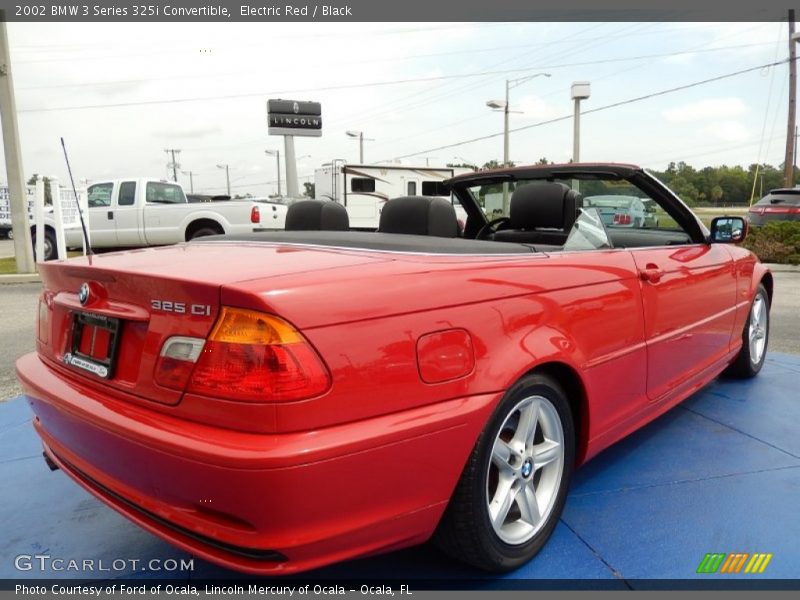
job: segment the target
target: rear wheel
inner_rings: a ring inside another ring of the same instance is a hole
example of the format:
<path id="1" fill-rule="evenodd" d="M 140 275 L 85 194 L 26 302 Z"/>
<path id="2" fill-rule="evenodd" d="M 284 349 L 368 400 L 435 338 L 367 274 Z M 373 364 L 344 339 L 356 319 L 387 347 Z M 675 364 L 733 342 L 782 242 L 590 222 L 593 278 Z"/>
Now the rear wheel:
<path id="1" fill-rule="evenodd" d="M 769 297 L 763 284 L 758 285 L 742 334 L 742 346 L 739 353 L 733 363 L 726 370 L 725 374 L 735 377 L 746 378 L 753 377 L 760 372 L 766 357 L 769 333 Z"/>
<path id="2" fill-rule="evenodd" d="M 191 233 L 188 237 L 189 241 L 190 240 L 201 237 L 221 234 L 224 232 L 218 228 L 216 228 L 209 226 L 204 226 L 197 229 Z"/>
<path id="3" fill-rule="evenodd" d="M 485 570 L 499 572 L 514 569 L 528 561 L 542 548 L 554 529 L 562 512 L 574 462 L 575 437 L 572 413 L 564 392 L 555 380 L 543 375 L 534 374 L 525 377 L 512 387 L 498 406 L 478 440 L 435 535 L 435 541 L 442 550 L 454 557 Z"/>

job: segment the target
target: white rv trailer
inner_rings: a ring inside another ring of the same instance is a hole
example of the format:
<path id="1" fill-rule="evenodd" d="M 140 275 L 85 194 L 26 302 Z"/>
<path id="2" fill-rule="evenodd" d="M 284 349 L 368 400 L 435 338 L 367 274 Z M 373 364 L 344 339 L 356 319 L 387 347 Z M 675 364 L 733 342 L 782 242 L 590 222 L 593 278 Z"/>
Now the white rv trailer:
<path id="1" fill-rule="evenodd" d="M 315 170 L 315 198 L 335 201 L 346 207 L 349 216 L 351 228 L 364 229 L 377 229 L 379 222 L 380 213 L 385 202 L 392 198 L 403 196 L 438 196 L 453 201 L 451 196 L 442 183 L 453 176 L 472 171 L 461 167 L 418 167 L 395 165 L 352 165 L 339 160 Z M 465 220 L 466 215 L 458 202 L 454 202 L 459 219 Z"/>

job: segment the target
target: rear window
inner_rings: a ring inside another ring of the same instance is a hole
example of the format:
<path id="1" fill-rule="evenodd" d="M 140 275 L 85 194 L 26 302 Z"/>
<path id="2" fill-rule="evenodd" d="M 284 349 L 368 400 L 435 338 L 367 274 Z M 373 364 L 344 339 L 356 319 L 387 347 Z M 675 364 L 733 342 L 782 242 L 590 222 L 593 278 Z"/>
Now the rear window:
<path id="1" fill-rule="evenodd" d="M 769 205 L 777 205 L 800 206 L 800 190 L 797 192 L 785 192 L 771 193 L 760 200 L 757 204 L 762 206 Z"/>
<path id="2" fill-rule="evenodd" d="M 146 201 L 152 203 L 186 203 L 186 199 L 183 191 L 181 187 L 176 185 L 158 182 L 148 182 L 146 186 Z"/>
<path id="3" fill-rule="evenodd" d="M 588 208 L 590 207 L 607 208 L 627 208 L 631 206 L 632 202 L 631 198 L 609 197 L 586 197 L 583 201 L 583 205 Z"/>

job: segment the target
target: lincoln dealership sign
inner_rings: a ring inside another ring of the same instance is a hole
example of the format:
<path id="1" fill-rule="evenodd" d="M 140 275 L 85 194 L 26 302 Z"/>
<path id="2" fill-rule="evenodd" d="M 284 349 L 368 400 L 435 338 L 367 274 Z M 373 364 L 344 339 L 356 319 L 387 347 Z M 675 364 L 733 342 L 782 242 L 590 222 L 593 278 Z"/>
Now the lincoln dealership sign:
<path id="1" fill-rule="evenodd" d="M 321 104 L 317 102 L 311 102 L 275 99 L 269 99 L 268 104 L 268 134 L 273 135 L 321 136 L 322 127 L 321 112 Z"/>

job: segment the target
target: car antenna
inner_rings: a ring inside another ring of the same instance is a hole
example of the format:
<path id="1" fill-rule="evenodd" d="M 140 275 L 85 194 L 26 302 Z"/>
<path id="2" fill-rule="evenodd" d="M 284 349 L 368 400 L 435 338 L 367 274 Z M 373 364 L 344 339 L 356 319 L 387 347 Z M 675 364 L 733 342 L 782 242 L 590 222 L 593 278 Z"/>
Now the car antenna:
<path id="1" fill-rule="evenodd" d="M 84 246 L 88 255 L 92 255 L 93 253 L 90 244 L 86 227 L 81 208 L 73 178 L 65 144 L 63 136 L 60 139 L 71 183 L 77 209 L 82 230 Z"/>

